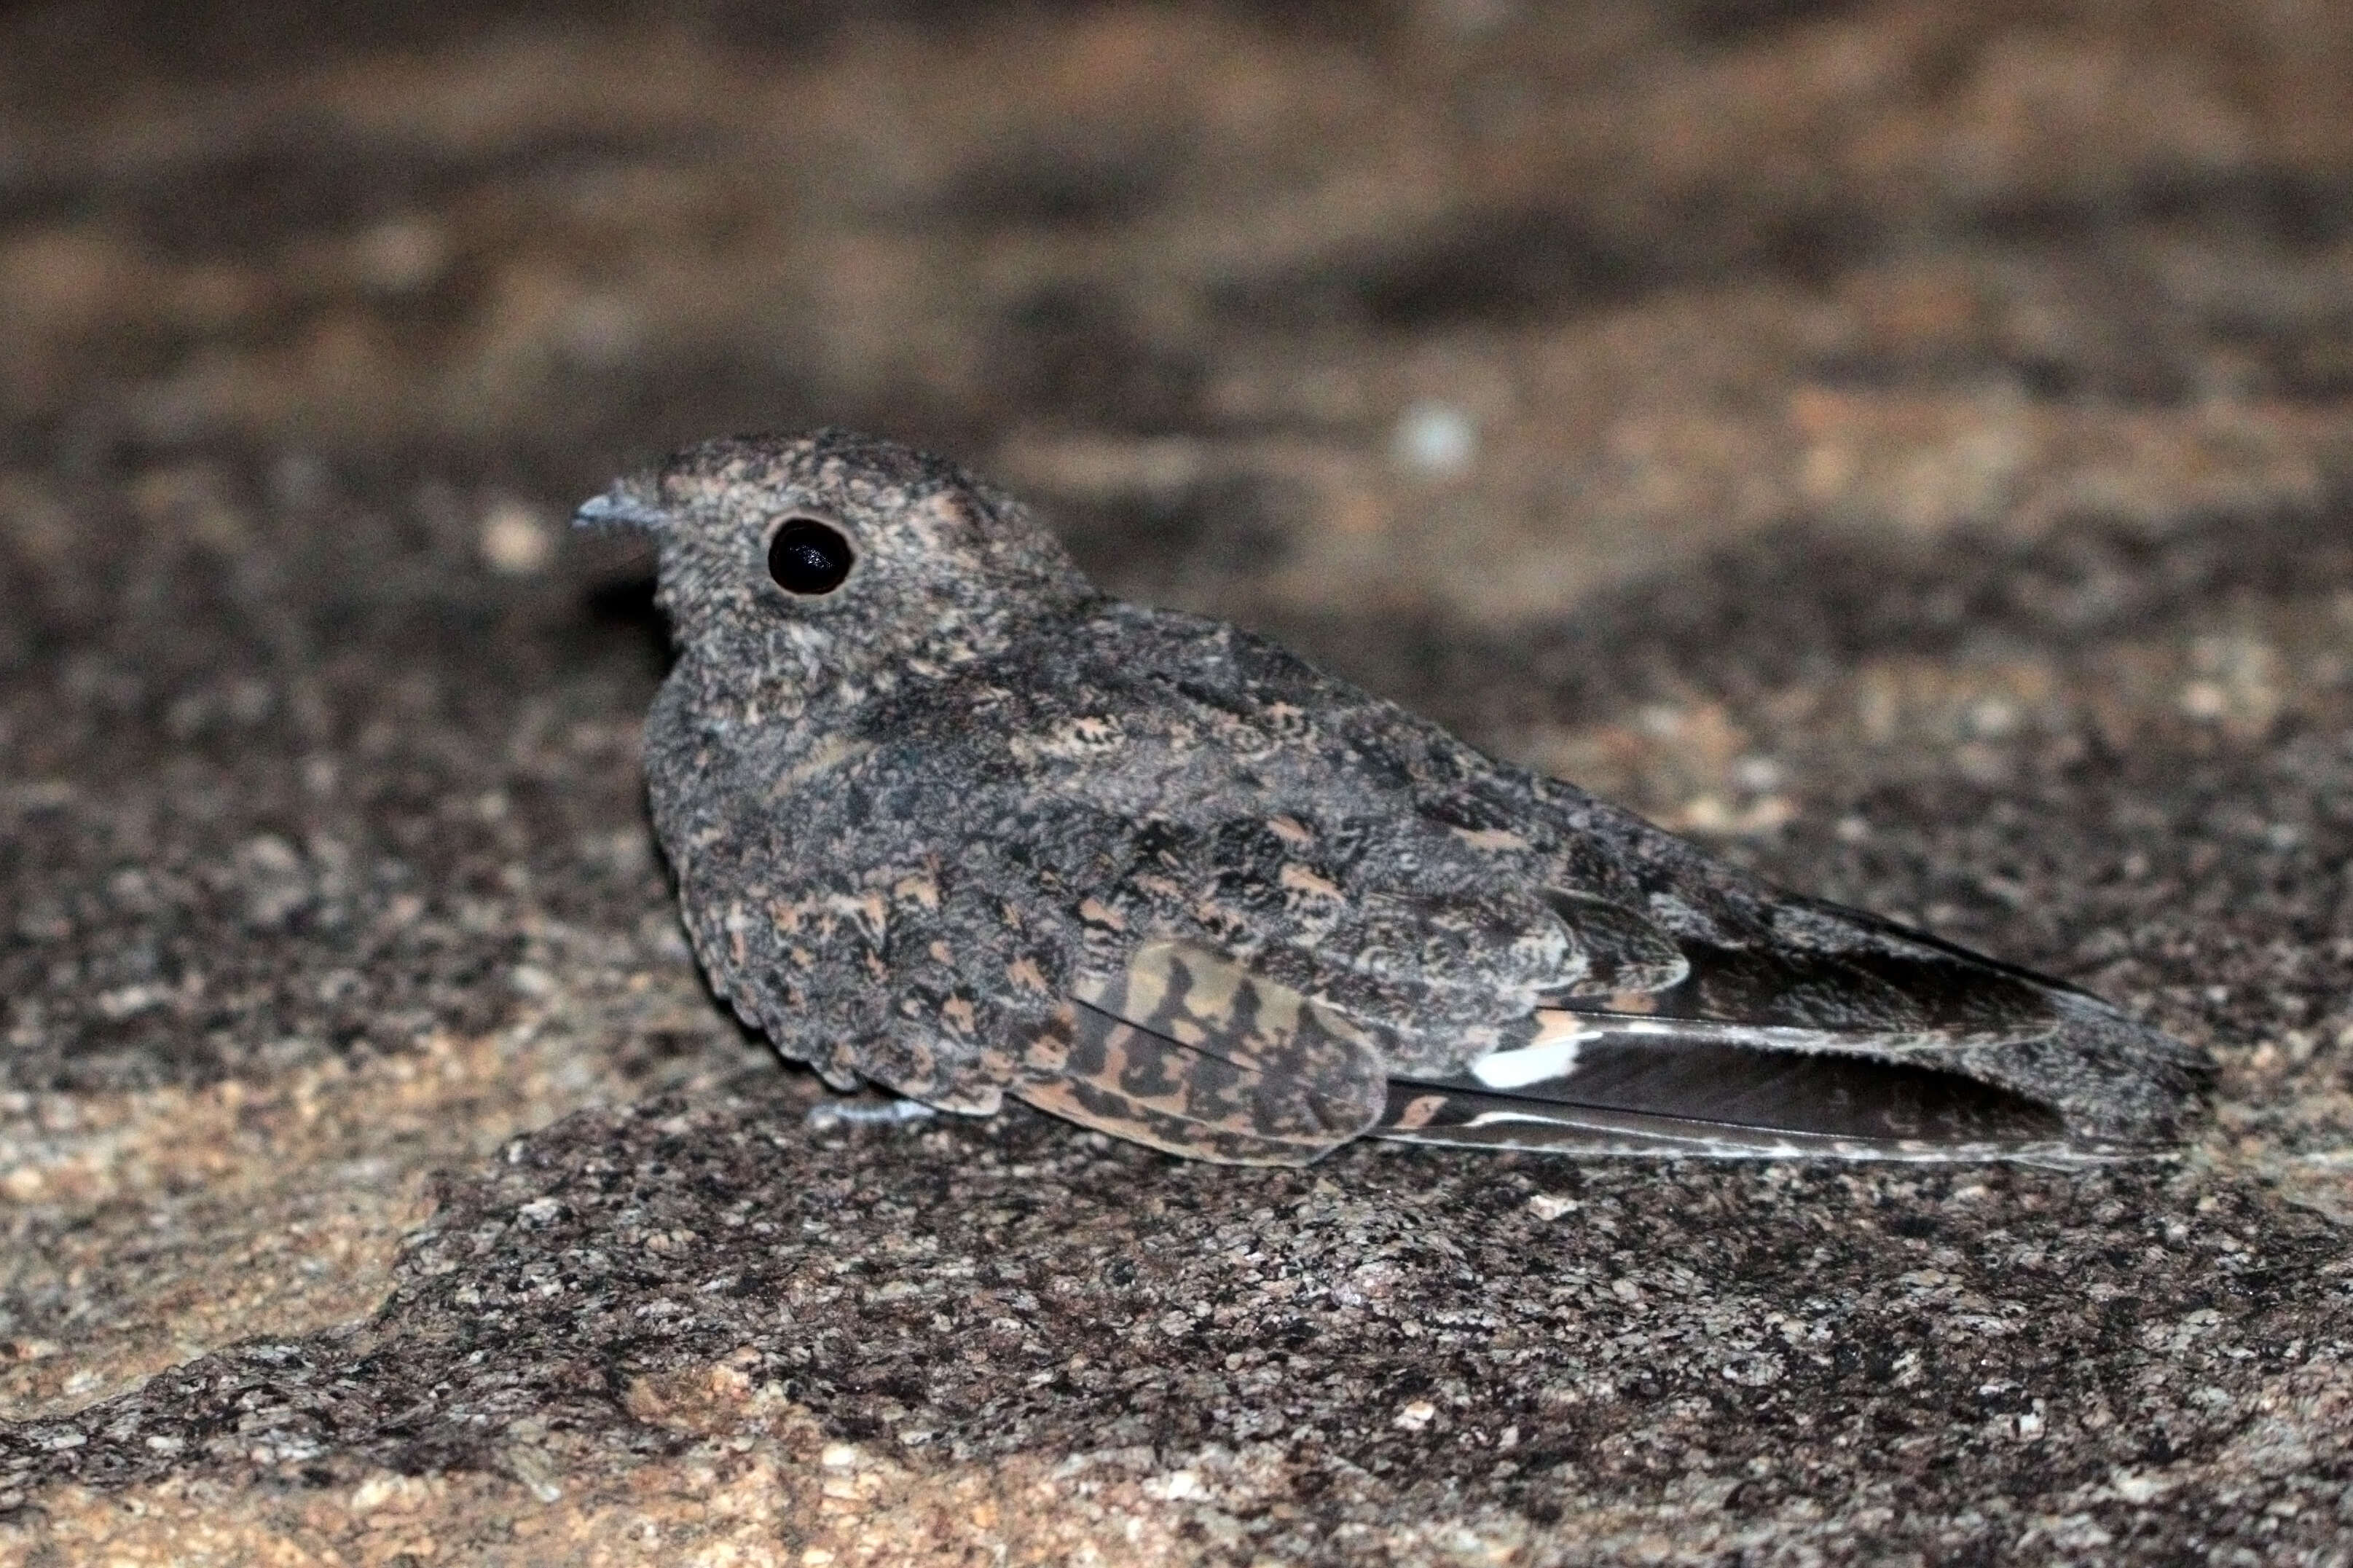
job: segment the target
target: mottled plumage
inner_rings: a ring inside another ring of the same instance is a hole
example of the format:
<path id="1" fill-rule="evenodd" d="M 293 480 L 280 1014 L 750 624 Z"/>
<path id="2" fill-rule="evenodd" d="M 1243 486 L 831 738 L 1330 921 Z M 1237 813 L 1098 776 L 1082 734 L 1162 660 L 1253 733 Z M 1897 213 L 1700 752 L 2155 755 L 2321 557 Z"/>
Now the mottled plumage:
<path id="1" fill-rule="evenodd" d="M 583 507 L 583 521 L 649 529 L 679 655 L 646 731 L 650 802 L 697 951 L 717 991 L 782 1050 L 843 1089 L 871 1081 L 940 1109 L 987 1114 L 1008 1094 L 1074 1121 L 1183 1154 L 1234 1162 L 1300 1163 L 1364 1133 L 1504 1147 L 1736 1154 L 1814 1152 L 1905 1157 L 2112 1152 L 2169 1140 L 2199 1081 L 2193 1053 L 2086 994 L 1862 913 L 1781 891 L 1574 787 L 1493 760 L 1440 729 L 1229 626 L 1103 596 L 1020 504 L 943 462 L 871 437 L 829 433 L 702 444 Z"/>

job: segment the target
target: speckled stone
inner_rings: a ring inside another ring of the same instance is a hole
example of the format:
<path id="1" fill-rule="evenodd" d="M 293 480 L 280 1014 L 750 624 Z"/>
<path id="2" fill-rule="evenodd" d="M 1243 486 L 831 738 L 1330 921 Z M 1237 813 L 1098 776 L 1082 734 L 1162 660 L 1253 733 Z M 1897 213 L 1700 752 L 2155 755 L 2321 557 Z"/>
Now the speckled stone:
<path id="1" fill-rule="evenodd" d="M 199 24 L 107 0 L 0 19 L 0 1561 L 143 1563 L 2342 1563 L 2353 1517 L 2348 1247 L 2353 1172 L 2353 421 L 2346 398 L 2353 35 L 2329 8 L 1753 6 L 1045 9 L 970 20 L 765 21 L 738 7 L 584 19 L 548 5 L 346 20 L 248 5 Z M 1035 497 L 1105 587 L 1242 620 L 1505 756 L 1571 775 L 1770 877 L 2085 983 L 2215 1057 L 2215 1110 L 2179 1161 L 2085 1172 L 1584 1164 L 1355 1147 L 1304 1173 L 1188 1167 L 1011 1109 L 991 1122 L 809 1128 L 817 1088 L 744 1040 L 698 983 L 642 816 L 638 725 L 663 666 L 642 560 L 565 543 L 560 510 L 629 462 L 711 431 L 834 421 L 954 448 Z"/>

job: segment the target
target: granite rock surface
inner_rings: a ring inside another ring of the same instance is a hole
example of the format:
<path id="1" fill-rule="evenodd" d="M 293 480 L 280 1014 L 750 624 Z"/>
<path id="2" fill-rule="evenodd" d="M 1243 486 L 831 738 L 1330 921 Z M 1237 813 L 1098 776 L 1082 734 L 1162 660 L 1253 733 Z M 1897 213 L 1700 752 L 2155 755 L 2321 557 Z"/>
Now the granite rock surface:
<path id="1" fill-rule="evenodd" d="M 206 7 L 57 0 L 0 14 L 0 1562 L 2346 1563 L 2353 1502 L 2353 26 L 2332 6 L 1815 5 L 865 7 Z M 742 1036 L 694 975 L 642 815 L 638 726 L 665 656 L 641 557 L 562 533 L 563 511 L 625 462 L 716 431 L 827 420 L 928 440 L 1035 496 L 1107 586 L 1240 619 L 1511 755 L 1574 777 L 1783 880 L 2082 981 L 2214 1054 L 2213 1111 L 2178 1160 L 2082 1170 L 1587 1163 L 1363 1147 L 1297 1173 L 1189 1167 L 1022 1113 L 909 1127 L 811 1123 L 826 1092 Z"/>

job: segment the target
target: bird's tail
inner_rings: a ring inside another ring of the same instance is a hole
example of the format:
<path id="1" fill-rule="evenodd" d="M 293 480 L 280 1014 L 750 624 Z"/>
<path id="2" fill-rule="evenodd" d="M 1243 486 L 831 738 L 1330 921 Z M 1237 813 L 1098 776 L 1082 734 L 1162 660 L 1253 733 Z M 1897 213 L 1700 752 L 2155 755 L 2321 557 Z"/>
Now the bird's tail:
<path id="1" fill-rule="evenodd" d="M 2054 1027 L 2024 1039 L 1886 1034 L 1548 1009 L 1532 1044 L 1483 1059 L 1461 1075 L 1437 1079 L 1392 1079 L 1388 1107 L 1372 1135 L 1428 1143 L 1546 1152 L 1713 1157 L 1825 1157 L 1923 1161 L 2111 1158 L 2163 1150 L 2173 1130 L 2082 1125 L 2066 1112 L 2074 1094 L 2037 1095 L 2017 1086 L 2040 1075 L 2008 1072 L 2000 1085 L 1978 1071 L 1989 1061 L 2061 1063 L 2114 1056 L 2119 1034 L 2135 1036 L 2140 1059 L 2169 1071 L 2181 1048 L 2087 996 L 2065 991 L 2053 994 Z"/>

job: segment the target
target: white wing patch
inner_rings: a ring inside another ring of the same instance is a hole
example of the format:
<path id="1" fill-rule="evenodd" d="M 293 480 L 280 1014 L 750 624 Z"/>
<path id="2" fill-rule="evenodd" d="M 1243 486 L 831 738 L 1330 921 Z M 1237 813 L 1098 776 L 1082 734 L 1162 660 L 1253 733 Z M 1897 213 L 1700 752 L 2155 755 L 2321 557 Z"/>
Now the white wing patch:
<path id="1" fill-rule="evenodd" d="M 1564 1078 L 1576 1070 L 1583 1030 L 1574 1018 L 1563 1012 L 1548 1011 L 1538 1013 L 1544 1024 L 1535 1040 L 1527 1046 L 1489 1054 L 1471 1065 L 1470 1073 L 1483 1086 L 1499 1090 L 1517 1089 L 1537 1082 Z"/>

